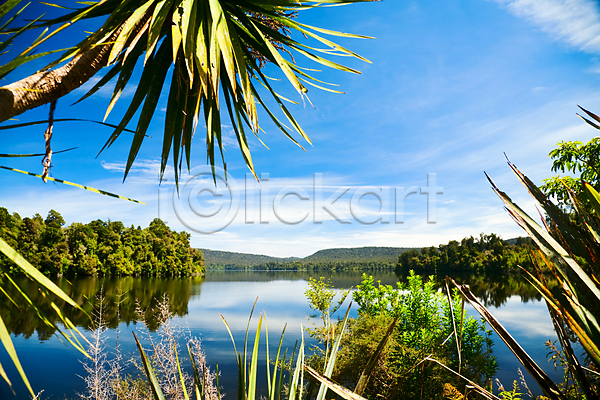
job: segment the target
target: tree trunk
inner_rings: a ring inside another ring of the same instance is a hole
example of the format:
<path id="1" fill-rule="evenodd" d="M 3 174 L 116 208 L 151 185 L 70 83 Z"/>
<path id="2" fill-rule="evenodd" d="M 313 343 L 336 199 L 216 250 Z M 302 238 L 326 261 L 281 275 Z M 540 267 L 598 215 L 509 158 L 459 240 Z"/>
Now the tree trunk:
<path id="1" fill-rule="evenodd" d="M 66 95 L 81 86 L 104 67 L 107 65 L 112 45 L 124 27 L 120 25 L 106 40 L 104 45 L 100 44 L 96 45 L 77 56 L 70 62 L 62 67 L 49 71 L 39 72 L 16 82 L 0 88 L 0 123 L 33 108 L 50 103 Z M 147 15 L 138 22 L 131 32 L 129 37 L 134 37 L 143 29 L 147 28 L 146 24 L 151 15 Z"/>
<path id="2" fill-rule="evenodd" d="M 112 44 L 107 44 L 94 47 L 80 55 L 64 66 L 50 71 L 39 72 L 16 82 L 0 88 L 0 122 L 5 121 L 28 110 L 54 101 L 64 96 L 85 83 L 102 68 L 106 65 Z M 114 34 L 106 42 L 112 42 Z"/>

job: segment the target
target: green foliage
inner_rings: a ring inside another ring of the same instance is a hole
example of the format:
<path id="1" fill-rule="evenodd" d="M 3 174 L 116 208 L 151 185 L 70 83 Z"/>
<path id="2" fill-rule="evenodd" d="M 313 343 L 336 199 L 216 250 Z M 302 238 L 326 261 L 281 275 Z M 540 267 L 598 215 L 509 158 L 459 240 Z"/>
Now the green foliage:
<path id="1" fill-rule="evenodd" d="M 51 210 L 45 220 L 38 214 L 31 218 L 22 218 L 17 214 L 10 215 L 7 209 L 0 207 L 0 236 L 6 240 L 38 269 L 46 275 L 146 275 L 182 276 L 202 274 L 204 270 L 201 250 L 190 248 L 190 235 L 185 232 L 178 233 L 171 230 L 158 218 L 151 222 L 148 228 L 143 229 L 131 227 L 127 228 L 119 221 L 93 221 L 87 224 L 74 223 L 65 228 L 62 216 L 56 210 Z M 18 273 L 14 265 L 7 258 L 1 257 L 0 266 L 11 272 Z"/>
<path id="2" fill-rule="evenodd" d="M 391 262 L 371 261 L 350 261 L 341 260 L 337 261 L 329 261 L 307 262 L 303 261 L 283 262 L 272 262 L 261 264 L 249 269 L 266 270 L 280 270 L 303 271 L 380 271 L 391 270 L 395 267 L 395 263 Z"/>
<path id="3" fill-rule="evenodd" d="M 389 285 L 375 284 L 372 277 L 363 275 L 363 280 L 354 293 L 353 298 L 359 306 L 359 316 L 348 321 L 348 330 L 343 339 L 333 378 L 348 387 L 355 386 L 370 357 L 376 350 L 392 321 L 396 318 L 396 324 L 382 352 L 365 392 L 367 396 L 382 396 L 386 398 L 441 398 L 444 383 L 457 381 L 455 377 L 434 364 L 422 362 L 426 357 L 431 355 L 449 365 L 461 368 L 464 375 L 477 382 L 485 382 L 496 372 L 497 364 L 491 350 L 490 332 L 479 322 L 462 310 L 460 297 L 455 293 L 453 297 L 453 308 L 462 342 L 460 359 L 455 340 L 445 340 L 452 337 L 453 327 L 450 310 L 444 295 L 435 290 L 435 283 L 432 276 L 425 282 L 411 271 L 405 283 L 398 283 L 396 288 Z M 319 366 L 319 359 L 310 362 Z"/>
<path id="4" fill-rule="evenodd" d="M 505 390 L 500 392 L 499 395 L 503 400 L 522 400 L 522 398 L 520 397 L 523 393 L 518 392 L 519 388 L 519 386 L 517 380 L 513 381 L 513 388 L 510 392 Z"/>
<path id="5" fill-rule="evenodd" d="M 560 207 L 565 210 L 571 212 L 575 211 L 572 203 L 569 197 L 569 188 L 580 199 L 590 213 L 592 210 L 591 204 L 584 198 L 583 181 L 588 182 L 595 190 L 600 190 L 600 137 L 595 137 L 585 144 L 579 141 L 562 141 L 557 143 L 558 147 L 550 152 L 549 156 L 553 159 L 552 172 L 570 173 L 576 176 L 556 176 L 543 180 L 544 184 L 540 188 L 546 195 L 555 199 Z"/>
<path id="6" fill-rule="evenodd" d="M 337 312 L 349 294 L 351 290 L 342 290 L 339 294 L 339 299 L 335 302 L 333 301 L 338 293 L 334 290 L 331 282 L 325 282 L 324 277 L 320 277 L 318 281 L 311 277 L 309 280 L 307 289 L 304 294 L 308 300 L 310 308 L 317 312 L 310 318 L 320 318 L 323 326 L 308 330 L 311 336 L 317 339 L 322 343 L 327 343 L 332 325 L 331 316 Z"/>
<path id="7" fill-rule="evenodd" d="M 337 294 L 330 281 L 325 283 L 324 277 L 320 277 L 318 281 L 311 277 L 309 277 L 308 288 L 305 292 L 305 295 L 309 301 L 309 306 L 318 313 L 311 316 L 313 318 L 318 316 L 325 324 L 325 321 L 329 321 L 331 316 L 336 312 L 345 300 L 350 291 L 348 290 L 340 292 L 340 297 L 334 306 L 333 301 Z"/>
<path id="8" fill-rule="evenodd" d="M 313 263 L 347 262 L 348 263 L 354 262 L 381 263 L 394 263 L 397 259 L 398 255 L 405 251 L 410 250 L 410 248 L 398 247 L 360 247 L 356 248 L 337 248 L 320 250 L 311 255 L 304 258 L 303 261 Z"/>
<path id="9" fill-rule="evenodd" d="M 464 238 L 460 242 L 453 240 L 446 245 L 441 245 L 437 248 L 433 247 L 418 249 L 411 249 L 400 254 L 396 270 L 400 273 L 410 270 L 434 272 L 474 271 L 505 270 L 517 270 L 519 266 L 530 268 L 532 264 L 530 260 L 532 245 L 530 238 L 516 238 L 512 244 L 507 241 L 503 241 L 500 237 L 494 234 L 486 235 L 482 233 L 478 239 L 473 237 Z"/>
<path id="10" fill-rule="evenodd" d="M 373 277 L 363 274 L 363 280 L 357 287 L 357 291 L 353 293 L 353 299 L 359 306 L 359 313 L 371 315 L 376 315 L 385 314 L 389 312 L 394 316 L 398 315 L 397 305 L 399 300 L 400 292 L 394 289 L 389 285 L 383 285 L 379 282 L 378 287 L 375 287 Z M 399 290 L 401 286 L 401 282 L 397 282 Z"/>
<path id="11" fill-rule="evenodd" d="M 205 262 L 205 266 L 207 270 L 212 269 L 244 269 L 244 268 L 257 266 L 261 264 L 270 263 L 284 262 L 297 260 L 297 258 L 282 258 L 263 255 L 225 251 L 212 250 L 208 249 L 202 249 Z"/>
<path id="12" fill-rule="evenodd" d="M 107 112 L 107 116 L 134 75 L 135 92 L 121 121 L 104 146 L 111 146 L 135 116 L 139 115 L 125 170 L 126 177 L 135 159 L 157 108 L 161 92 L 170 86 L 166 107 L 161 163 L 161 176 L 170 157 L 173 161 L 176 182 L 183 158 L 191 168 L 191 143 L 198 120 L 203 120 L 206 127 L 207 159 L 214 168 L 217 155 L 224 156 L 221 126 L 227 120 L 232 125 L 245 163 L 254 172 L 247 135 L 251 132 L 258 138 L 260 131 L 258 117 L 263 111 L 288 138 L 301 147 L 292 135 L 311 141 L 282 101 L 287 99 L 277 94 L 261 68 L 270 62 L 303 101 L 308 100 L 306 84 L 331 92 L 342 93 L 329 87 L 322 87 L 323 81 L 312 76 L 316 65 L 353 73 L 360 72 L 329 60 L 331 56 L 350 57 L 369 61 L 324 37 L 339 36 L 346 38 L 369 38 L 306 25 L 296 21 L 297 14 L 311 8 L 348 4 L 369 0 L 335 0 L 298 2 L 294 0 L 284 0 L 242 3 L 230 0 L 195 1 L 191 0 L 128 0 L 95 3 L 84 2 L 77 8 L 58 6 L 69 11 L 53 20 L 34 21 L 27 29 L 46 28 L 32 45 L 11 61 L 7 60 L 0 65 L 0 78 L 24 63 L 49 52 L 34 54 L 48 38 L 71 26 L 82 26 L 88 18 L 100 19 L 102 25 L 73 48 L 67 49 L 61 57 L 43 69 L 48 70 L 73 57 L 99 58 L 98 64 L 83 71 L 74 67 L 63 70 L 62 80 L 66 82 L 78 78 L 83 82 L 105 65 L 111 68 L 83 98 L 91 96 L 118 76 Z M 60 93 L 50 92 L 41 86 L 24 88 L 38 91 L 42 100 L 50 102 L 72 90 L 59 86 Z M 1 33 L 13 33 L 8 42 L 0 45 L 0 49 L 22 32 L 10 30 L 4 25 Z M 7 10 L 19 3 L 12 1 L 0 11 L 0 19 Z M 7 113 L 6 119 L 26 110 L 18 109 Z M 132 74 L 139 64 L 143 64 L 142 74 Z M 272 101 L 281 116 L 276 116 L 269 105 Z M 296 61 L 301 59 L 309 61 L 303 68 Z M 294 128 L 288 128 L 281 121 L 282 116 Z M 296 39 L 302 37 L 311 40 L 301 44 Z M 56 29 L 48 32 L 47 28 L 57 25 Z M 319 42 L 319 46 L 313 47 L 312 40 Z M 102 57 L 97 56 L 100 51 L 106 54 Z"/>

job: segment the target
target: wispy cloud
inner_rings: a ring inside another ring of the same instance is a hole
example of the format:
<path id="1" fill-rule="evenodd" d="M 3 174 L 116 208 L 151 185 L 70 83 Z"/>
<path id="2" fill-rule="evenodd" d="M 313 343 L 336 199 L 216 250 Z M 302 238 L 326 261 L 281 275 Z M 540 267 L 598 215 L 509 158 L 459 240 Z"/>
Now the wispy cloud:
<path id="1" fill-rule="evenodd" d="M 108 99 L 112 97 L 114 90 L 114 84 L 115 80 L 112 81 L 99 88 L 94 94 L 94 97 L 99 97 L 104 99 Z M 75 90 L 74 93 L 80 96 L 82 96 L 89 92 L 101 79 L 101 76 L 94 76 L 88 80 L 85 84 Z M 133 95 L 136 89 L 136 85 L 127 85 L 121 94 L 120 99 L 128 98 Z"/>
<path id="2" fill-rule="evenodd" d="M 154 185 L 158 184 L 160 175 L 161 163 L 159 159 L 141 159 L 135 161 L 128 174 L 127 182 L 138 184 L 145 184 L 143 183 Z M 126 166 L 126 162 L 111 162 L 101 161 L 101 166 L 108 171 L 118 173 L 122 175 L 125 171 Z M 164 185 L 175 184 L 168 178 L 173 176 L 174 169 L 171 165 L 167 165 L 163 177 L 163 181 L 160 183 Z"/>
<path id="3" fill-rule="evenodd" d="M 157 160 L 136 160 L 130 169 L 130 173 L 133 173 L 145 175 L 150 175 L 154 177 L 157 177 L 160 170 L 160 160 L 156 159 Z M 109 171 L 122 173 L 125 171 L 126 163 L 124 162 L 112 162 L 100 161 L 103 168 Z"/>
<path id="4" fill-rule="evenodd" d="M 584 51 L 591 53 L 600 52 L 600 10 L 597 2 L 586 0 L 494 0 L 501 4 L 510 12 L 520 18 L 524 18 L 552 36 Z"/>

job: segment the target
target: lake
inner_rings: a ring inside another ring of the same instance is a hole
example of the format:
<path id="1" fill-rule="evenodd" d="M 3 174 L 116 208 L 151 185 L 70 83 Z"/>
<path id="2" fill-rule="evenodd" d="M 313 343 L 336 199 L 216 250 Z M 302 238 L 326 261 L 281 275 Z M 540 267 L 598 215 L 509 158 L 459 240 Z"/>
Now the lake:
<path id="1" fill-rule="evenodd" d="M 208 271 L 205 278 L 166 279 L 162 278 L 91 278 L 58 279 L 56 283 L 91 314 L 94 309 L 87 299 L 93 299 L 102 291 L 106 299 L 104 317 L 109 328 L 105 335 L 108 348 L 114 347 L 117 336 L 123 354 L 137 355 L 132 333 L 145 332 L 145 326 L 137 321 L 136 308 L 151 310 L 156 308 L 156 300 L 167 294 L 174 317 L 172 322 L 181 326 L 186 335 L 201 337 L 208 364 L 213 368 L 217 362 L 221 373 L 220 384 L 229 398 L 235 397 L 237 388 L 237 366 L 232 344 L 220 314 L 226 319 L 234 335 L 238 349 L 242 347 L 249 316 L 254 301 L 258 298 L 250 330 L 256 328 L 259 312 L 267 317 L 270 345 L 276 346 L 283 327 L 288 324 L 283 345 L 291 349 L 300 337 L 302 326 L 312 326 L 307 316 L 312 313 L 304 296 L 309 277 L 325 276 L 338 288 L 356 287 L 361 281 L 361 272 L 251 271 Z M 11 334 L 19 357 L 35 391 L 41 391 L 44 399 L 73 399 L 85 391 L 83 361 L 81 353 L 65 343 L 32 314 L 16 308 L 3 297 L 0 312 Z M 546 361 L 545 340 L 556 338 L 546 307 L 534 289 L 517 277 L 503 275 L 498 277 L 486 276 L 456 276 L 457 280 L 470 284 L 473 291 L 490 309 L 496 317 L 553 380 L 560 381 L 563 374 Z M 498 377 L 507 388 L 518 378 L 517 369 L 522 366 L 494 334 L 494 351 L 499 363 Z M 0 399 L 27 399 L 27 393 L 6 353 L 2 349 L 0 359 L 14 385 L 16 397 L 4 382 L 0 383 Z M 65 307 L 60 307 L 74 324 L 81 328 L 86 337 L 91 338 L 90 323 L 85 314 Z M 27 281 L 20 281 L 34 300 L 48 307 L 48 301 L 41 297 L 35 286 Z M 386 284 L 394 284 L 398 279 L 393 272 L 375 272 L 374 278 Z M 536 394 L 541 394 L 525 371 L 529 385 Z M 266 358 L 261 346 L 261 361 L 263 366 Z M 314 342 L 305 334 L 307 346 Z M 148 327 L 152 332 L 159 327 L 155 325 Z M 470 307 L 469 314 L 479 317 Z M 356 316 L 356 305 L 351 310 Z M 126 295 L 119 297 L 118 290 Z"/>

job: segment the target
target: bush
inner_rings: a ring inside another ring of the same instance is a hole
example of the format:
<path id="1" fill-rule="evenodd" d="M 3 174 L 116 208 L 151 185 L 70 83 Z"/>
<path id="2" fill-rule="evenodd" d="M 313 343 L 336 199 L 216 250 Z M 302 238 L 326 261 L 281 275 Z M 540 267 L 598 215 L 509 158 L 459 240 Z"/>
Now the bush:
<path id="1" fill-rule="evenodd" d="M 432 277 L 425 283 L 411 270 L 407 284 L 398 283 L 396 289 L 389 285 L 375 285 L 373 278 L 365 275 L 353 297 L 360 307 L 358 317 L 350 320 L 337 359 L 333 379 L 349 388 L 355 386 L 370 357 L 376 350 L 391 323 L 396 319 L 396 324 L 383 350 L 372 374 L 365 392 L 365 397 L 401 398 L 408 399 L 415 398 L 442 399 L 444 383 L 451 383 L 458 387 L 462 384 L 455 375 L 439 366 L 423 361 L 430 356 L 461 373 L 468 378 L 481 384 L 486 384 L 496 371 L 497 363 L 492 351 L 491 331 L 485 329 L 483 323 L 466 314 L 462 307 L 460 296 L 455 292 L 452 297 L 452 305 L 461 346 L 461 355 L 459 359 L 450 308 L 447 298 L 443 293 L 435 291 Z M 318 366 L 318 359 L 310 361 Z"/>

